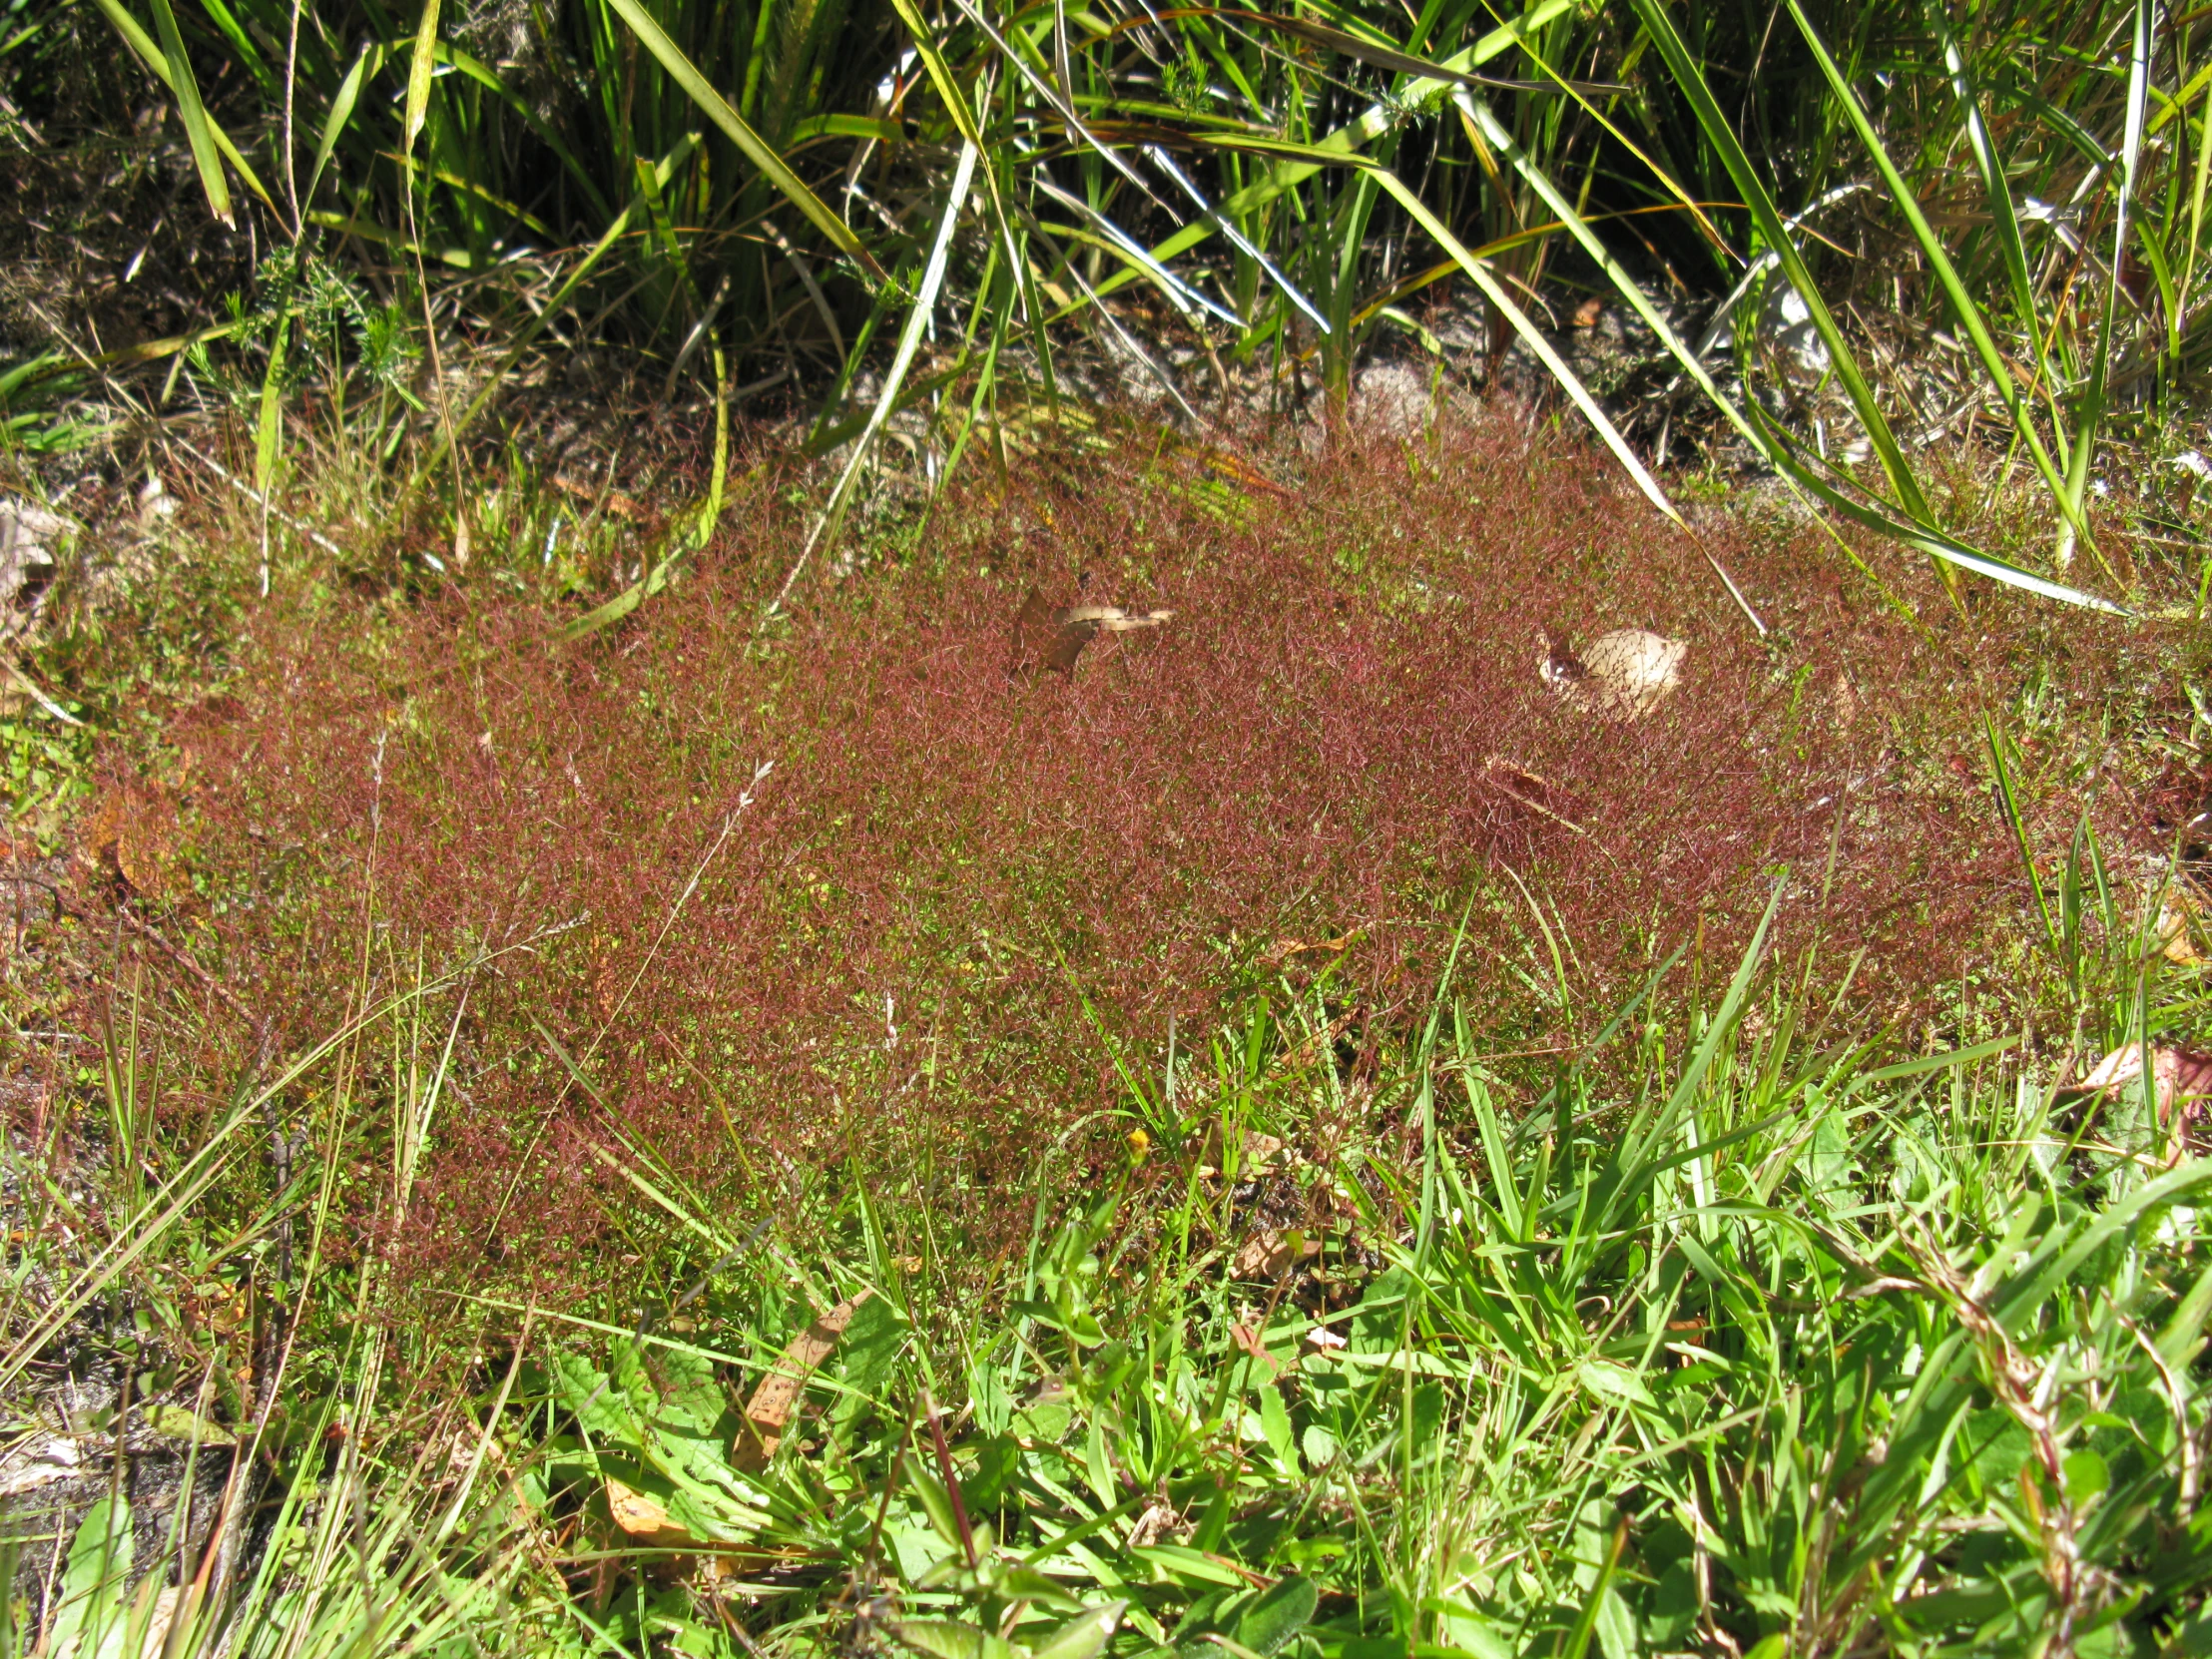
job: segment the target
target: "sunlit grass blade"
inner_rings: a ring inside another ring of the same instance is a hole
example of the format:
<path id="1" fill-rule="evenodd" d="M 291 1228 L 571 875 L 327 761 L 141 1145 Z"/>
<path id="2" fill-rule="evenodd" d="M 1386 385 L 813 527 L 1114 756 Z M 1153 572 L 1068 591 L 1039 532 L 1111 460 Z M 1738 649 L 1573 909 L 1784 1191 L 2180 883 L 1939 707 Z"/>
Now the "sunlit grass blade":
<path id="1" fill-rule="evenodd" d="M 178 108 L 211 214 L 228 227 L 233 221 L 231 198 L 221 155 L 170 0 L 151 0 L 159 39 L 170 70 L 170 82 L 178 100 Z"/>
<path id="2" fill-rule="evenodd" d="M 884 280 L 884 273 L 850 230 L 753 129 L 698 70 L 637 0 L 606 0 L 631 31 L 700 110 L 724 132 L 760 173 L 872 280 Z"/>
<path id="3" fill-rule="evenodd" d="M 953 233 L 966 203 L 981 152 L 972 144 L 963 144 L 933 243 L 881 391 L 825 509 L 769 609 L 769 616 L 781 611 L 817 548 L 833 543 L 873 440 L 893 410 L 901 386 L 917 352 L 946 273 Z"/>
<path id="4" fill-rule="evenodd" d="M 2123 294 L 2123 278 L 2129 261 L 2129 240 L 2148 101 L 2154 24 L 2152 0 L 2137 0 L 2133 7 L 2123 135 L 2116 161 L 2111 256 L 2104 277 L 2100 323 L 2090 358 L 2087 380 L 2073 409 L 2074 431 L 2064 490 L 2076 520 L 2086 501 L 2096 440 L 2108 397 L 2108 380 Z M 2071 533 L 2061 538 L 2058 561 L 2062 568 L 2072 551 Z"/>
<path id="5" fill-rule="evenodd" d="M 1752 212 L 1767 250 L 1777 259 L 1782 276 L 1798 293 L 1867 436 L 1905 518 L 1931 533 L 1940 527 L 1881 408 L 1873 388 L 1805 263 L 1764 182 L 1666 10 L 1654 0 L 1630 0 L 1678 89 L 1692 108 L 1704 138 L 1720 158 Z"/>
<path id="6" fill-rule="evenodd" d="M 1906 221 L 1929 269 L 1933 271 L 1947 299 L 1953 319 L 1966 334 L 1987 380 L 2009 412 L 2017 438 L 2026 446 L 2063 517 L 2063 538 L 2088 540 L 2087 527 L 2039 433 L 2033 412 L 2005 361 L 1977 304 L 1923 210 L 1917 195 L 1893 161 L 1879 133 L 1798 0 L 1789 0 L 1790 12 L 1839 105 L 1884 184 L 1892 205 Z M 2001 178 L 1990 182 L 2005 204 L 1998 234 L 2010 223 L 2015 245 L 2018 228 L 2010 222 L 2008 190 Z"/>
<path id="7" fill-rule="evenodd" d="M 1487 269 L 1431 214 L 1414 193 L 1386 169 L 1375 169 L 1374 176 L 1406 213 L 1457 262 L 1565 393 L 1640 490 L 1663 515 L 1686 532 L 1689 528 L 1670 498 L 1555 347 Z M 1730 583 L 1730 592 L 1741 606 L 1743 602 Z"/>
<path id="8" fill-rule="evenodd" d="M 435 70 L 441 0 L 422 0 L 409 66 L 401 131 L 401 155 L 411 164 L 414 148 L 427 117 L 429 94 Z"/>
<path id="9" fill-rule="evenodd" d="M 250 191 L 267 205 L 272 199 L 225 131 L 208 117 L 187 59 L 181 77 L 165 44 L 159 46 L 120 0 L 97 0 L 100 8 L 141 61 L 178 98 L 181 113 L 188 98 L 198 114 L 197 129 L 188 121 L 188 133 L 195 131 L 237 173 Z M 212 211 L 222 204 L 218 217 L 229 219 L 230 205 L 228 182 L 219 163 L 211 180 L 201 160 L 202 152 L 197 138 L 192 149 Z M 169 33 L 176 33 L 174 13 L 165 0 L 161 0 L 156 17 L 169 17 Z M 177 50 L 183 58 L 181 38 Z"/>

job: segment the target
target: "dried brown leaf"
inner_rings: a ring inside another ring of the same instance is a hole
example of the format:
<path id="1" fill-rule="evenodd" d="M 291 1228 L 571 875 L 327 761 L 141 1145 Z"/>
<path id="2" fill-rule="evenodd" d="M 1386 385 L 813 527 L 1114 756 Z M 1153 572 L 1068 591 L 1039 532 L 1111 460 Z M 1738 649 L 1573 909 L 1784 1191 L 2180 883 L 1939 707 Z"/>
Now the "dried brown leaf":
<path id="1" fill-rule="evenodd" d="M 692 1549 L 700 1547 L 699 1541 L 674 1521 L 667 1511 L 656 1499 L 629 1486 L 610 1475 L 605 1482 L 609 1513 L 615 1525 L 633 1541 L 659 1548 Z"/>
<path id="2" fill-rule="evenodd" d="M 864 1291 L 817 1318 L 790 1346 L 757 1386 L 745 1410 L 747 1426 L 733 1452 L 733 1465 L 743 1472 L 763 1467 L 777 1448 L 813 1371 L 833 1352 L 857 1309 L 873 1292 Z"/>
<path id="3" fill-rule="evenodd" d="M 1032 587 L 1015 619 L 1009 673 L 1017 677 L 1033 674 L 1038 667 L 1070 678 L 1086 644 L 1098 633 L 1125 633 L 1159 627 L 1174 617 L 1173 610 L 1137 611 L 1114 605 L 1082 605 L 1054 608 L 1046 604 L 1037 588 Z"/>
<path id="4" fill-rule="evenodd" d="M 2202 1102 L 2212 1098 L 2212 1053 L 2180 1047 L 2154 1046 L 2150 1049 L 2153 1098 L 2160 1128 L 2165 1135 L 2167 1160 L 2174 1163 L 2187 1154 L 2194 1131 L 2206 1115 Z M 2110 1052 L 2081 1079 L 2075 1090 L 2097 1095 L 2140 1086 L 2144 1067 L 2142 1044 L 2130 1044 Z"/>
<path id="5" fill-rule="evenodd" d="M 85 849 L 124 878 L 134 890 L 151 897 L 164 897 L 172 886 L 180 821 L 176 804 L 164 793 L 135 781 L 108 791 L 85 831 Z"/>

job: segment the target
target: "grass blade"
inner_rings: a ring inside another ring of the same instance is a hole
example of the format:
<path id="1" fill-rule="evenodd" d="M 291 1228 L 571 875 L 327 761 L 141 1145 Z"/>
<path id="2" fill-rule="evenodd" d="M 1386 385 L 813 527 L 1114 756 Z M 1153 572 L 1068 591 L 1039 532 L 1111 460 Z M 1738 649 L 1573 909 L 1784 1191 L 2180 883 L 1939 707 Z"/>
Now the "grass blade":
<path id="1" fill-rule="evenodd" d="M 969 193 L 980 154 L 977 146 L 964 142 L 931 252 L 881 391 L 822 517 L 767 612 L 770 617 L 779 614 L 818 545 L 833 544 L 852 490 L 874 439 L 896 404 L 899 389 L 917 351 L 947 268 L 952 234 Z"/>
<path id="2" fill-rule="evenodd" d="M 1906 518 L 1929 531 L 1941 529 L 1881 408 L 1873 390 L 1813 278 L 1768 190 L 1675 25 L 1658 0 L 1630 0 L 1654 45 L 1658 48 L 1673 81 L 1691 107 L 1705 139 L 1724 164 L 1752 213 L 1768 250 L 1775 256 L 1783 275 L 1807 305 L 1810 321 L 1829 352 L 1835 372 L 1855 410 Z"/>
<path id="3" fill-rule="evenodd" d="M 1686 530 L 1688 526 L 1661 487 L 1555 348 L 1481 262 L 1465 249 L 1409 188 L 1387 169 L 1377 167 L 1370 170 L 1381 186 L 1461 268 L 1507 319 L 1526 347 L 1540 360 L 1644 494 L 1665 517 Z"/>
<path id="4" fill-rule="evenodd" d="M 171 72 L 171 81 L 196 167 L 214 217 L 228 227 L 234 226 L 231 198 L 221 158 L 191 63 L 170 0 L 152 0 L 157 32 Z"/>
<path id="5" fill-rule="evenodd" d="M 860 267 L 871 280 L 882 281 L 885 274 L 852 232 L 753 129 L 672 40 L 637 0 L 608 0 L 613 9 L 687 96 L 728 136 L 746 158 L 842 253 Z"/>
<path id="6" fill-rule="evenodd" d="M 119 0 L 95 0 L 101 10 L 148 69 L 179 99 L 181 110 L 189 95 L 208 141 L 259 200 L 269 205 L 273 200 L 222 127 L 207 116 L 187 60 L 181 79 L 167 51 L 152 38 Z M 228 186 L 219 169 L 210 197 L 211 208 L 217 199 L 214 191 L 220 191 L 226 217 L 229 212 Z M 169 17 L 172 33 L 175 28 L 174 16 L 165 0 L 160 0 L 158 12 Z M 195 148 L 196 167 L 201 153 Z"/>
<path id="7" fill-rule="evenodd" d="M 1798 0 L 1789 0 L 1789 9 L 1833 95 L 1881 177 L 1894 206 L 1907 223 L 1929 268 L 1934 272 L 1955 319 L 1970 340 L 1985 376 L 2010 413 L 2016 435 L 2023 441 L 2065 519 L 2064 537 L 2089 539 L 2081 513 L 2035 427 L 2033 417 L 1986 324 L 1981 311 L 1920 206 L 1918 197 L 1897 167 L 1861 103 Z M 2001 175 L 1990 181 L 1992 197 L 2003 198 L 2009 222 L 2009 199 Z"/>

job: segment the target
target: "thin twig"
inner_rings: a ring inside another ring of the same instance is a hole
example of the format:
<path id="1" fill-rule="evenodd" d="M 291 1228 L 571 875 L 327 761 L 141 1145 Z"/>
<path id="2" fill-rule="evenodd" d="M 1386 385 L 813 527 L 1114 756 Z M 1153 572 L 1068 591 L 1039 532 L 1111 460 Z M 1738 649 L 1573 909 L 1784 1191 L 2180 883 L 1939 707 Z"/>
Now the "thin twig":
<path id="1" fill-rule="evenodd" d="M 278 507 L 263 492 L 234 474 L 226 467 L 186 440 L 173 434 L 165 434 L 165 440 L 184 450 L 211 470 L 221 479 L 258 506 L 299 535 L 331 554 L 344 557 L 344 550 L 326 537 Z"/>
<path id="2" fill-rule="evenodd" d="M 72 716 L 51 699 L 28 675 L 11 655 L 0 651 L 0 665 L 34 700 L 45 711 L 68 726 L 82 728 L 86 723 L 78 717 Z"/>

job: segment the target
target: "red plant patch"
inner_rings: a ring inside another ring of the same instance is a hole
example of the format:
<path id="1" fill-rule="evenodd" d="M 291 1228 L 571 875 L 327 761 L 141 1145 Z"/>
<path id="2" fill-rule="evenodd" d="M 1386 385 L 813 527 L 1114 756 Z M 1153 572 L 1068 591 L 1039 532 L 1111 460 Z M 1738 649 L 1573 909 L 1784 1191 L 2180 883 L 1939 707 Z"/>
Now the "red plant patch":
<path id="1" fill-rule="evenodd" d="M 1582 450 L 1499 428 L 1340 457 L 1284 498 L 1135 450 L 1025 474 L 1011 510 L 973 495 L 942 506 L 921 549 L 818 594 L 790 623 L 759 627 L 796 535 L 763 498 L 737 511 L 751 526 L 613 634 L 563 645 L 556 608 L 475 585 L 408 612 L 334 608 L 273 621 L 227 718 L 187 719 L 177 734 L 199 756 L 230 980 L 296 1045 L 343 1019 L 365 947 L 378 975 L 479 952 L 454 1111 L 424 1167 L 424 1263 L 500 1245 L 548 1271 L 589 1232 L 607 1115 L 624 1120 L 700 1188 L 732 1195 L 796 1159 L 934 1164 L 988 1193 L 1114 1089 L 1109 1042 L 1157 1045 L 1173 1012 L 1188 1029 L 1328 940 L 1351 953 L 1339 993 L 1381 1027 L 1419 1016 L 1464 914 L 1458 994 L 1500 1051 L 1573 1044 L 1679 945 L 1724 974 L 1780 882 L 1782 947 L 1871 954 L 1855 984 L 1868 1023 L 1910 1007 L 2017 910 L 2017 853 L 1979 792 L 1978 707 L 2011 658 L 2049 651 L 2026 604 L 1980 594 L 1970 627 L 1908 570 L 1917 629 L 1806 531 L 1757 533 L 1716 516 L 1705 533 L 1775 632 L 1760 642 L 1690 544 Z M 1581 640 L 1628 625 L 1685 639 L 1682 687 L 1646 720 L 1609 719 L 1561 700 L 1537 673 L 1547 629 Z M 1173 610 L 1158 626 L 1093 629 L 1063 666 L 1014 639 L 1032 587 L 1047 612 Z M 2125 646 L 2115 627 L 2068 616 L 2074 699 L 2100 698 Z"/>

